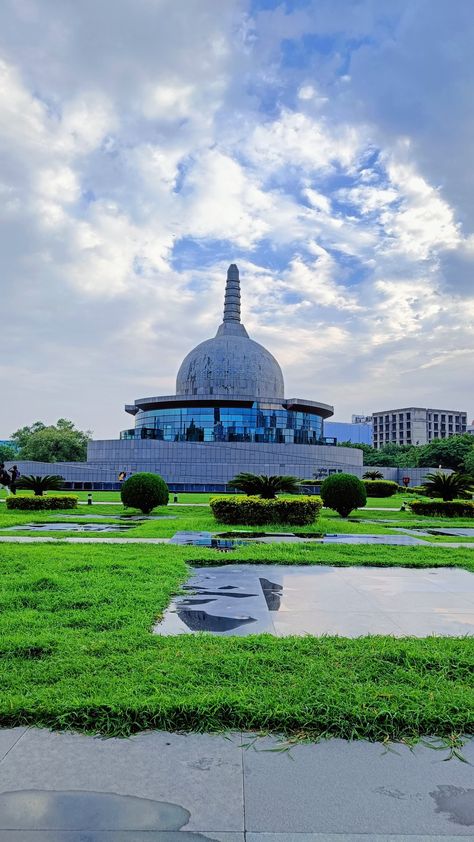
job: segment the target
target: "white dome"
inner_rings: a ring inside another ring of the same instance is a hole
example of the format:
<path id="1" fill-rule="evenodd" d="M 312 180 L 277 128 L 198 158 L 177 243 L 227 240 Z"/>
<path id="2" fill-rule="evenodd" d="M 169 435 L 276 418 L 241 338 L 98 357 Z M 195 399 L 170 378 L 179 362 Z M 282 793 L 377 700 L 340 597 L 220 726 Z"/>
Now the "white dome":
<path id="1" fill-rule="evenodd" d="M 238 269 L 234 263 L 228 269 L 224 310 L 224 320 L 218 330 L 215 338 L 202 342 L 187 355 L 181 365 L 177 376 L 176 387 L 176 395 L 220 395 L 259 399 L 281 400 L 284 396 L 284 383 L 282 371 L 277 361 L 270 352 L 258 343 L 250 339 L 240 320 L 240 290 Z"/>
<path id="2" fill-rule="evenodd" d="M 201 343 L 186 356 L 177 374 L 176 395 L 205 395 L 216 394 L 251 398 L 284 399 L 284 384 L 282 372 L 278 363 L 271 353 L 262 346 L 248 337 L 228 335 L 224 334 Z"/>

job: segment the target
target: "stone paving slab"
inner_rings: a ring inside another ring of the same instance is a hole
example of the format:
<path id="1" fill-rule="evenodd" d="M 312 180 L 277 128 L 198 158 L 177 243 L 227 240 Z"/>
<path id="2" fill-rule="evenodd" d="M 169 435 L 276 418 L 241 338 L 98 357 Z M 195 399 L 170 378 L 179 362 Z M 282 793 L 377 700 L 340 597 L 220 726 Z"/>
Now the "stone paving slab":
<path id="1" fill-rule="evenodd" d="M 0 536 L 0 542 L 7 543 L 60 543 L 77 543 L 81 544 L 86 543 L 125 544 L 133 543 L 140 544 L 169 544 L 169 538 L 135 538 L 131 537 L 127 538 L 77 537 L 68 537 L 38 536 L 34 537 L 24 536 Z"/>
<path id="2" fill-rule="evenodd" d="M 291 746 L 274 737 L 258 738 L 251 734 L 189 735 L 147 732 L 128 739 L 108 739 L 32 728 L 28 729 L 0 729 L 0 745 L 13 747 L 0 764 L 0 842 L 162 842 L 280 842 L 447 842 L 474 837 L 474 739 L 468 740 L 461 750 L 467 764 L 449 756 L 448 748 L 438 750 L 419 744 L 412 751 L 402 745 L 333 740 Z"/>
<path id="3" fill-rule="evenodd" d="M 194 734 L 184 735 L 161 732 L 142 733 L 127 739 L 102 739 L 74 733 L 52 733 L 42 729 L 29 729 L 17 742 L 0 765 L 0 793 L 22 790 L 50 790 L 59 791 L 78 790 L 91 793 L 112 793 L 177 805 L 186 819 L 185 830 L 243 831 L 243 792 L 240 735 L 225 737 L 220 735 Z M 0 794 L 0 828 L 5 828 Z M 134 830 L 123 826 L 115 829 Z M 27 829 L 19 823 L 17 829 Z M 20 815 L 26 816 L 23 808 Z"/>
<path id="4" fill-rule="evenodd" d="M 405 746 L 396 745 L 386 752 L 381 745 L 362 742 L 348 743 L 342 740 L 324 741 L 318 744 L 296 745 L 289 752 L 275 751 L 279 743 L 273 738 L 265 738 L 244 752 L 244 775 L 246 828 L 248 832 L 265 831 L 281 835 L 308 832 L 347 834 L 349 839 L 358 834 L 375 834 L 375 840 L 394 834 L 409 836 L 413 842 L 413 834 L 470 838 L 474 837 L 474 766 L 459 762 L 444 762 L 447 754 L 419 745 L 411 751 Z M 464 757 L 474 764 L 474 740 L 463 748 Z"/>
<path id="5" fill-rule="evenodd" d="M 294 833 L 290 832 L 276 833 L 262 833 L 248 832 L 246 835 L 246 842 L 455 842 L 461 837 L 457 836 L 421 835 L 378 834 L 357 834 L 351 833 L 347 834 L 319 833 Z"/>
<path id="6" fill-rule="evenodd" d="M 258 633 L 268 633 L 278 636 L 301 635 L 338 635 L 351 638 L 371 634 L 425 637 L 430 635 L 455 636 L 474 635 L 474 577 L 470 572 L 456 568 L 410 569 L 406 568 L 334 567 L 328 566 L 231 564 L 222 566 L 196 568 L 185 586 L 186 595 L 176 597 L 166 611 L 163 618 L 154 628 L 154 632 L 161 635 L 187 634 L 205 631 L 224 636 L 241 636 Z"/>
<path id="7" fill-rule="evenodd" d="M 122 831 L 118 830 L 104 831 L 62 831 L 40 830 L 32 831 L 14 830 L 0 831 L 0 842 L 244 842 L 245 835 L 242 833 L 209 831 L 205 834 L 189 831 Z M 346 842 L 340 838 L 338 842 Z"/>

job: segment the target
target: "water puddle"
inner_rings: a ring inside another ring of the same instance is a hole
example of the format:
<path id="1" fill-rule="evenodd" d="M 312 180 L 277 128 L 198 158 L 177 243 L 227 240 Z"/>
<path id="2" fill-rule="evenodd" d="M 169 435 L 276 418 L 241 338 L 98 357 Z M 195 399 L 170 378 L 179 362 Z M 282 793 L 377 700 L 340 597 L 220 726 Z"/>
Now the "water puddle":
<path id="1" fill-rule="evenodd" d="M 190 812 L 179 805 L 132 796 L 126 796 L 113 793 L 78 791 L 61 791 L 23 790 L 1 793 L 0 798 L 0 827 L 32 831 L 40 831 L 43 839 L 45 830 L 90 832 L 118 830 L 135 831 L 178 831 L 189 822 Z M 186 832 L 182 838 L 192 839 L 194 835 Z M 95 836 L 87 834 L 87 842 L 93 842 Z M 27 837 L 34 839 L 34 834 Z M 204 839 L 207 837 L 194 837 Z"/>
<path id="2" fill-rule="evenodd" d="M 463 826 L 474 826 L 474 789 L 466 789 L 450 785 L 439 785 L 435 791 L 429 793 L 436 803 L 436 813 L 445 813 L 449 821 L 455 824 Z"/>

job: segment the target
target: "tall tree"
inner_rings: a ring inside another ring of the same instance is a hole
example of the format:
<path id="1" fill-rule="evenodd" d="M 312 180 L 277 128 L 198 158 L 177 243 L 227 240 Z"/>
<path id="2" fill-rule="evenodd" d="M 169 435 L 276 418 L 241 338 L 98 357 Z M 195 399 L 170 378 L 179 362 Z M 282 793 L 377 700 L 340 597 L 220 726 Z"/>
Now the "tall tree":
<path id="1" fill-rule="evenodd" d="M 87 457 L 87 444 L 91 437 L 91 432 L 78 430 L 72 421 L 60 418 L 56 425 L 47 426 L 42 422 L 36 422 L 32 425 L 21 428 L 12 435 L 12 439 L 18 443 L 20 450 L 16 457 L 20 460 L 28 460 L 50 462 L 73 461 L 85 461 Z"/>
<path id="2" fill-rule="evenodd" d="M 442 439 L 437 439 L 426 445 L 419 448 L 418 459 L 418 465 L 421 467 L 436 467 L 449 468 L 455 471 L 463 471 L 466 458 L 471 451 L 473 444 L 472 436 L 469 434 L 461 434 Z"/>

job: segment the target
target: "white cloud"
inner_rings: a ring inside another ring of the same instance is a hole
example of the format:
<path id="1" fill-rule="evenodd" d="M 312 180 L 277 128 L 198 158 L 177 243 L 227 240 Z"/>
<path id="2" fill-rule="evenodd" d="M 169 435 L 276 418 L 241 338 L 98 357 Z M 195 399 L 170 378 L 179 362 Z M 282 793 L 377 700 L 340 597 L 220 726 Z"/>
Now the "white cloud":
<path id="1" fill-rule="evenodd" d="M 0 368 L 3 395 L 15 392 L 19 378 L 27 385 L 5 409 L 0 436 L 41 416 L 50 421 L 67 414 L 99 435 L 113 435 L 128 422 L 121 405 L 144 393 L 171 393 L 178 364 L 190 347 L 215 332 L 220 319 L 226 263 L 236 259 L 242 270 L 244 316 L 253 336 L 266 344 L 284 365 L 287 392 L 336 404 L 338 418 L 393 402 L 466 403 L 464 371 L 472 345 L 474 251 L 470 203 L 471 197 L 469 67 L 464 67 L 466 84 L 455 85 L 458 58 L 442 53 L 445 86 L 433 82 L 444 16 L 436 10 L 422 56 L 415 36 L 421 29 L 407 2 L 388 12 L 372 1 L 347 5 L 343 16 L 324 0 L 289 14 L 282 6 L 251 15 L 245 0 L 222 0 L 217 16 L 213 0 L 188 0 L 186 13 L 174 2 L 77 3 L 30 0 L 5 4 L 0 14 L 0 197 L 2 310 L 11 315 L 2 329 L 0 359 L 14 354 L 14 368 Z M 315 55 L 305 64 L 282 65 L 282 41 L 316 32 L 335 41 L 333 50 Z M 448 25 L 451 40 L 465 56 L 469 26 L 463 6 L 464 35 Z M 191 242 L 190 256 L 173 261 L 174 249 Z M 426 24 L 431 3 L 416 7 Z"/>

